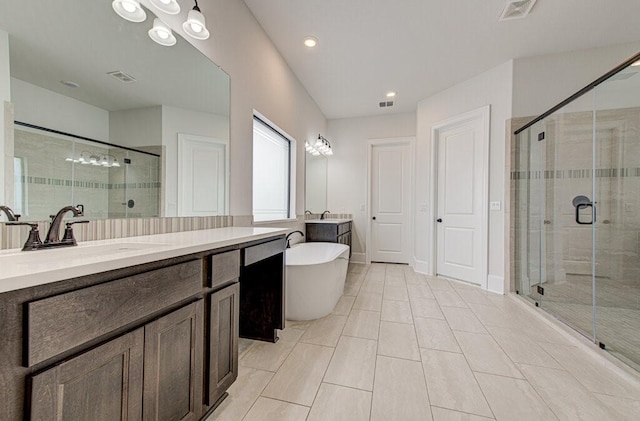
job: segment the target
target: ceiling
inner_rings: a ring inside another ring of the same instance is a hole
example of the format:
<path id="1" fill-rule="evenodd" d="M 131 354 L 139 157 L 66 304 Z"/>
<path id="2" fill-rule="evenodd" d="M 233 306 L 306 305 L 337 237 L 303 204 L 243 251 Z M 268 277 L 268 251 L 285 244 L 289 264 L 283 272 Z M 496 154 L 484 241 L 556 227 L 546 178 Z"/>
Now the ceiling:
<path id="1" fill-rule="evenodd" d="M 592 48 L 640 40 L 640 0 L 538 0 L 527 18 L 500 22 L 498 18 L 506 4 L 504 0 L 244 0 L 299 79 L 327 118 L 332 119 L 414 111 L 419 101 L 510 59 Z M 378 103 L 383 100 L 386 92 L 392 90 L 398 93 L 393 108 L 380 109 Z M 303 39 L 310 35 L 319 39 L 318 46 L 312 50 L 303 46 Z"/>

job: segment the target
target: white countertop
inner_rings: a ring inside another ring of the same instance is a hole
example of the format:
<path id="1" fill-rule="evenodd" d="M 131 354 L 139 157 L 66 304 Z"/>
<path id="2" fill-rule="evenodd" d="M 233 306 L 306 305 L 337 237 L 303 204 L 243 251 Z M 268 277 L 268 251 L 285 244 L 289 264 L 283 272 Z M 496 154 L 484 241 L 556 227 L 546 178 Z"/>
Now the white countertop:
<path id="1" fill-rule="evenodd" d="M 343 223 L 350 222 L 353 220 L 351 219 L 325 219 L 321 220 L 319 219 L 315 219 L 313 220 L 306 220 L 305 223 L 309 223 L 332 224 L 338 224 Z"/>
<path id="2" fill-rule="evenodd" d="M 33 251 L 23 251 L 16 249 L 0 251 L 0 293 L 51 283 L 58 281 L 171 258 L 215 249 L 288 233 L 288 229 L 274 228 L 242 227 L 228 227 L 213 229 L 163 234 L 84 242 L 75 247 L 65 247 Z"/>

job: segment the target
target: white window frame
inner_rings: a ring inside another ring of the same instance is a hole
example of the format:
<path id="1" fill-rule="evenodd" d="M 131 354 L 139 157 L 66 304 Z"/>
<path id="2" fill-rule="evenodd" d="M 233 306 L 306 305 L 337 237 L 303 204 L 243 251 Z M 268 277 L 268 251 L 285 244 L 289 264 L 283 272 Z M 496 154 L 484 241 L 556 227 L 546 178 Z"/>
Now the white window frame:
<path id="1" fill-rule="evenodd" d="M 254 225 L 265 224 L 282 221 L 289 221 L 296 220 L 296 207 L 295 209 L 296 197 L 296 140 L 268 119 L 258 112 L 254 110 L 252 124 L 256 119 L 267 126 L 278 135 L 289 142 L 289 198 L 288 214 L 286 218 L 274 219 L 262 219 L 256 220 L 255 213 L 255 209 L 253 205 L 253 193 L 252 196 L 252 216 Z M 253 161 L 252 164 L 252 189 L 255 188 L 253 176 Z"/>

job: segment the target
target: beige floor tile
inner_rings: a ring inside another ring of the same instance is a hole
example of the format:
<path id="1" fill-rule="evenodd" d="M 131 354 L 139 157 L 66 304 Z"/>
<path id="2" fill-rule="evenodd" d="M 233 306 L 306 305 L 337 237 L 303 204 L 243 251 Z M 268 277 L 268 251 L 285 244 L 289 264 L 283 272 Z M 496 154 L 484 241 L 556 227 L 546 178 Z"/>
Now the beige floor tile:
<path id="1" fill-rule="evenodd" d="M 285 323 L 285 329 L 290 328 L 301 329 L 303 330 L 307 328 L 311 322 L 309 321 L 302 321 L 286 320 Z"/>
<path id="2" fill-rule="evenodd" d="M 384 290 L 384 281 L 375 280 L 377 281 L 366 280 L 362 285 L 360 291 L 362 293 L 364 293 L 383 294 Z"/>
<path id="3" fill-rule="evenodd" d="M 424 371 L 430 399 L 432 405 L 445 408 L 488 417 L 494 417 L 474 376 L 463 355 L 454 353 L 433 350 L 421 349 Z"/>
<path id="4" fill-rule="evenodd" d="M 333 348 L 303 343 L 298 343 L 264 390 L 262 396 L 278 399 L 307 406 L 311 406 L 333 353 Z"/>
<path id="5" fill-rule="evenodd" d="M 411 297 L 410 302 L 412 308 L 412 312 L 414 317 L 418 317 L 440 319 L 445 320 L 444 316 L 439 305 L 435 299 L 417 298 Z"/>
<path id="6" fill-rule="evenodd" d="M 281 340 L 275 343 L 263 342 L 256 342 L 247 350 L 239 361 L 239 365 L 252 368 L 275 372 L 280 367 L 291 351 L 295 347 L 295 342 L 285 341 Z"/>
<path id="7" fill-rule="evenodd" d="M 468 306 L 456 292 L 452 290 L 434 290 L 433 293 L 440 306 L 459 307 L 463 308 L 467 308 Z"/>
<path id="8" fill-rule="evenodd" d="M 529 382 L 560 420 L 569 420 L 600 421 L 615 418 L 614 413 L 609 410 L 572 376 L 567 371 L 523 364 L 518 366 Z"/>
<path id="9" fill-rule="evenodd" d="M 324 382 L 360 389 L 372 391 L 373 385 L 377 347 L 377 341 L 369 339 L 342 336 L 339 341 L 324 378 Z"/>
<path id="10" fill-rule="evenodd" d="M 410 274 L 406 272 L 405 273 L 405 280 L 408 286 L 409 284 L 418 285 L 428 285 L 426 279 L 424 275 L 413 272 Z"/>
<path id="11" fill-rule="evenodd" d="M 386 269 L 387 265 L 383 263 L 371 263 L 373 264 L 369 265 L 369 269 L 367 273 L 386 273 Z"/>
<path id="12" fill-rule="evenodd" d="M 354 302 L 355 302 L 355 296 L 349 296 L 343 295 L 339 300 L 334 309 L 332 314 L 339 315 L 348 316 L 349 312 L 350 312 Z"/>
<path id="13" fill-rule="evenodd" d="M 512 320 L 510 316 L 501 309 L 493 305 L 480 304 L 471 302 L 469 302 L 468 305 L 479 320 L 486 326 L 495 326 L 509 328 L 518 327 Z"/>
<path id="14" fill-rule="evenodd" d="M 346 283 L 344 288 L 343 295 L 349 296 L 353 296 L 353 297 L 357 296 L 360 290 L 361 286 L 361 284 L 356 284 Z"/>
<path id="15" fill-rule="evenodd" d="M 355 309 L 380 312 L 382 304 L 382 294 L 366 292 L 361 291 L 358 295 L 356 299 L 352 308 Z"/>
<path id="16" fill-rule="evenodd" d="M 524 333 L 511 329 L 496 327 L 488 327 L 489 332 L 504 351 L 509 356 L 511 360 L 517 363 L 554 368 L 561 368 L 557 361 L 553 358 L 534 341 Z"/>
<path id="17" fill-rule="evenodd" d="M 493 305 L 492 301 L 487 297 L 487 292 L 481 290 L 477 287 L 467 287 L 460 289 L 454 287 L 454 288 L 458 294 L 467 304 L 472 303 L 477 303 L 487 305 Z"/>
<path id="18" fill-rule="evenodd" d="M 384 292 L 383 297 L 385 300 L 408 301 L 409 299 L 406 286 L 398 286 L 384 285 Z"/>
<path id="19" fill-rule="evenodd" d="M 406 268 L 408 268 L 408 265 L 398 264 L 388 264 L 386 267 L 386 273 L 387 275 L 396 276 L 401 276 L 403 275 Z"/>
<path id="20" fill-rule="evenodd" d="M 476 372 L 488 373 L 517 378 L 524 378 L 520 372 L 496 342 L 490 335 L 454 331 L 454 334 L 463 353 L 467 359 L 472 370 Z"/>
<path id="21" fill-rule="evenodd" d="M 615 397 L 610 395 L 594 394 L 599 400 L 616 414 L 616 419 L 620 421 L 637 421 L 640 413 L 640 400 L 635 400 Z"/>
<path id="22" fill-rule="evenodd" d="M 304 329 L 300 329 L 288 327 L 283 330 L 278 330 L 278 335 L 281 341 L 285 341 L 296 342 L 301 338 L 305 331 Z"/>
<path id="23" fill-rule="evenodd" d="M 305 421 L 309 411 L 308 407 L 271 399 L 260 397 L 243 420 L 244 421 L 272 421 L 276 420 L 281 421 Z"/>
<path id="24" fill-rule="evenodd" d="M 476 333 L 488 333 L 483 325 L 470 309 L 466 308 L 448 307 L 442 307 L 441 309 L 452 330 L 462 331 Z"/>
<path id="25" fill-rule="evenodd" d="M 553 344 L 548 344 L 540 343 L 540 346 L 559 362 L 562 367 L 568 371 L 589 390 L 592 392 L 632 399 L 636 399 L 640 395 L 640 391 L 637 385 L 632 385 L 613 371 L 608 369 L 605 365 L 605 361 L 599 361 L 589 355 L 584 351 L 576 347 Z"/>
<path id="26" fill-rule="evenodd" d="M 434 421 L 489 421 L 494 419 L 466 413 L 446 409 L 432 406 L 432 412 Z"/>
<path id="27" fill-rule="evenodd" d="M 386 276 L 384 272 L 372 272 L 371 270 L 366 274 L 365 278 L 365 282 L 369 281 L 370 282 L 384 282 Z"/>
<path id="28" fill-rule="evenodd" d="M 407 285 L 403 275 L 395 276 L 390 276 L 388 273 L 385 278 L 385 286 L 404 287 Z"/>
<path id="29" fill-rule="evenodd" d="M 379 329 L 381 313 L 380 312 L 376 312 L 352 309 L 342 333 L 342 335 L 377 340 L 379 335 Z"/>
<path id="30" fill-rule="evenodd" d="M 360 284 L 364 281 L 366 274 L 364 273 L 348 273 L 346 278 L 346 282 L 349 283 Z"/>
<path id="31" fill-rule="evenodd" d="M 239 373 L 238 378 L 228 390 L 229 395 L 220 405 L 206 421 L 234 421 L 241 420 L 249 410 L 273 376 L 272 372 L 243 367 L 239 367 Z"/>
<path id="32" fill-rule="evenodd" d="M 435 277 L 426 276 L 426 281 L 429 286 L 433 291 L 438 290 L 453 291 L 453 289 L 450 284 L 446 279 Z"/>
<path id="33" fill-rule="evenodd" d="M 238 343 L 238 354 L 241 359 L 243 355 L 256 341 L 249 339 L 243 338 L 239 338 Z"/>
<path id="34" fill-rule="evenodd" d="M 557 420 L 557 418 L 529 383 L 525 380 L 516 379 L 512 378 L 481 373 L 476 373 L 476 378 L 498 421 L 550 421 Z"/>
<path id="35" fill-rule="evenodd" d="M 409 302 L 403 301 L 393 301 L 384 299 L 382 306 L 381 320 L 394 322 L 411 324 L 413 323 L 413 319 Z"/>
<path id="36" fill-rule="evenodd" d="M 420 361 L 420 353 L 415 332 L 413 325 L 389 322 L 381 321 L 380 326 L 380 334 L 378 344 L 378 354 L 393 357 L 406 359 Z"/>
<path id="37" fill-rule="evenodd" d="M 369 267 L 368 265 L 356 263 L 352 263 L 350 262 L 348 266 L 348 273 L 359 274 L 365 274 L 367 271 Z"/>
<path id="38" fill-rule="evenodd" d="M 419 362 L 410 361 L 393 358 L 378 356 L 376 367 L 371 417 L 371 421 L 388 421 L 392 420 L 413 421 L 426 421 L 432 419 L 429 404 L 429 399 L 422 370 Z"/>
<path id="39" fill-rule="evenodd" d="M 408 284 L 407 287 L 410 298 L 419 298 L 436 299 L 430 287 L 426 284 Z"/>
<path id="40" fill-rule="evenodd" d="M 306 343 L 335 347 L 341 334 L 347 320 L 347 316 L 343 316 L 331 314 L 320 319 L 315 320 L 311 323 L 302 336 L 299 341 Z"/>
<path id="41" fill-rule="evenodd" d="M 310 412 L 307 421 L 369 421 L 371 405 L 372 393 L 365 391 L 348 388 L 331 384 L 323 383 L 321 386 Z"/>
<path id="42" fill-rule="evenodd" d="M 421 318 L 415 318 L 415 328 L 418 341 L 419 347 L 423 348 L 460 353 L 462 353 L 453 334 L 449 326 L 445 320 Z"/>

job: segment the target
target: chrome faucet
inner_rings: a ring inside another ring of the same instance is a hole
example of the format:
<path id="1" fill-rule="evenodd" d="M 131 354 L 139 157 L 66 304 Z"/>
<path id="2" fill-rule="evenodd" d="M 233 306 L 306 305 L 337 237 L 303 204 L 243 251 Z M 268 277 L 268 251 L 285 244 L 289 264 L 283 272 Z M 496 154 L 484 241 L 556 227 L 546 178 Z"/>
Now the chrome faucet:
<path id="1" fill-rule="evenodd" d="M 56 215 L 52 215 L 50 216 L 52 220 L 50 228 L 46 236 L 43 246 L 66 245 L 75 245 L 76 242 L 72 235 L 71 226 L 75 223 L 86 223 L 86 220 L 67 223 L 67 228 L 65 231 L 65 235 L 62 242 L 59 237 L 60 233 L 60 227 L 62 223 L 64 215 L 68 212 L 73 212 L 74 217 L 83 216 L 84 209 L 83 205 L 79 205 L 75 206 L 67 206 L 60 209 Z"/>
<path id="2" fill-rule="evenodd" d="M 325 215 L 330 213 L 330 211 L 326 210 L 321 214 L 320 219 L 322 220 L 326 219 L 325 216 Z"/>
<path id="3" fill-rule="evenodd" d="M 304 236 L 304 235 L 301 231 L 297 230 L 295 231 L 290 232 L 292 233 L 287 234 L 286 239 L 286 248 L 290 248 L 291 247 L 290 242 L 290 237 L 294 234 L 299 233 L 303 238 Z"/>
<path id="4" fill-rule="evenodd" d="M 1 205 L 0 206 L 0 211 L 4 212 L 7 217 L 8 221 L 18 221 L 21 215 L 17 214 L 15 214 L 11 208 L 7 206 Z"/>

